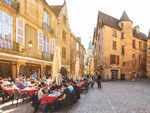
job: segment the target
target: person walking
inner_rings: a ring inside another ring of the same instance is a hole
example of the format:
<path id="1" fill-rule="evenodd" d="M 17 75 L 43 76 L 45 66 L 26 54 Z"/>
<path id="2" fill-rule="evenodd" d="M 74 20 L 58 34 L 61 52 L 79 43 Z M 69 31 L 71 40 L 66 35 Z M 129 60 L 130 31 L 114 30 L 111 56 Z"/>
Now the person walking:
<path id="1" fill-rule="evenodd" d="M 101 88 L 101 75 L 99 74 L 98 73 L 96 81 L 97 83 L 98 88 Z"/>
<path id="2" fill-rule="evenodd" d="M 95 79 L 93 75 L 91 78 L 91 88 L 93 88 L 95 81 Z"/>

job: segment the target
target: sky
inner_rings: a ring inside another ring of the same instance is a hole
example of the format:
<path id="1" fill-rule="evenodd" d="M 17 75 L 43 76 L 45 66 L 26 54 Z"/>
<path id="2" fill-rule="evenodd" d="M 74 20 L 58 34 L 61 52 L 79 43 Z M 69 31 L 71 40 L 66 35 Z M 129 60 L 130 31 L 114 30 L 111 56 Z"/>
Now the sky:
<path id="1" fill-rule="evenodd" d="M 120 19 L 120 18 L 122 14 L 125 10 L 128 16 L 133 22 L 133 27 L 137 25 L 141 26 L 140 27 L 140 31 L 148 35 L 148 34 L 150 27 L 150 15 L 149 10 L 150 12 L 150 6 L 149 8 L 150 1 L 148 0 L 66 0 L 68 13 L 69 23 L 73 34 L 77 37 L 81 37 L 81 42 L 87 50 L 89 41 L 92 40 L 93 36 L 94 27 L 96 26 L 98 11 L 101 11 L 116 18 Z M 59 5 L 63 4 L 64 0 L 45 0 L 51 5 Z"/>

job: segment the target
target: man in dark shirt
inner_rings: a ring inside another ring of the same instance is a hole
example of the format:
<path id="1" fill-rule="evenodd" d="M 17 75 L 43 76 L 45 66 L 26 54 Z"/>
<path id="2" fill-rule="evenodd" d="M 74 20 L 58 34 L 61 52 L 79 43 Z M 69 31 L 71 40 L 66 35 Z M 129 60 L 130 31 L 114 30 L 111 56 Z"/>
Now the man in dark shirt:
<path id="1" fill-rule="evenodd" d="M 102 75 L 98 74 L 96 82 L 97 82 L 98 88 L 101 88 L 101 76 Z"/>

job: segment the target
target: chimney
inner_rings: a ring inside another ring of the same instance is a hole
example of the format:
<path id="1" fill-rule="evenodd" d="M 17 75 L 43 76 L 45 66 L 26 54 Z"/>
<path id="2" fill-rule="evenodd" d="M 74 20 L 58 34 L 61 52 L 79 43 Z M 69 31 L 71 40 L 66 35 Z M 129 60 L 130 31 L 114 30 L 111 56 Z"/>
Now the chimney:
<path id="1" fill-rule="evenodd" d="M 134 29 L 138 34 L 140 31 L 140 27 L 138 25 L 134 27 Z"/>

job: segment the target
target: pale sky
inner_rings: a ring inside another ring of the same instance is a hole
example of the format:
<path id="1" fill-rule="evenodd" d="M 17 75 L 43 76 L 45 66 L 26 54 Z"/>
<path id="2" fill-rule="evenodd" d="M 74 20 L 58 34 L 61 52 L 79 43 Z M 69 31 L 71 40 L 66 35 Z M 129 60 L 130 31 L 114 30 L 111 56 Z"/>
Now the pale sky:
<path id="1" fill-rule="evenodd" d="M 140 31 L 146 34 L 147 35 L 150 28 L 150 1 L 148 0 L 66 0 L 67 4 L 68 15 L 70 26 L 70 27 L 75 36 L 80 37 L 81 37 L 82 42 L 84 45 L 86 49 L 87 49 L 90 38 L 92 39 L 93 37 L 93 31 L 95 26 L 96 26 L 98 11 L 99 10 L 103 12 L 116 18 L 120 19 L 121 16 L 124 10 L 125 10 L 130 19 L 133 21 L 133 26 L 138 25 L 140 26 Z M 63 4 L 64 0 L 46 0 L 49 4 L 58 5 L 59 5 Z"/>

